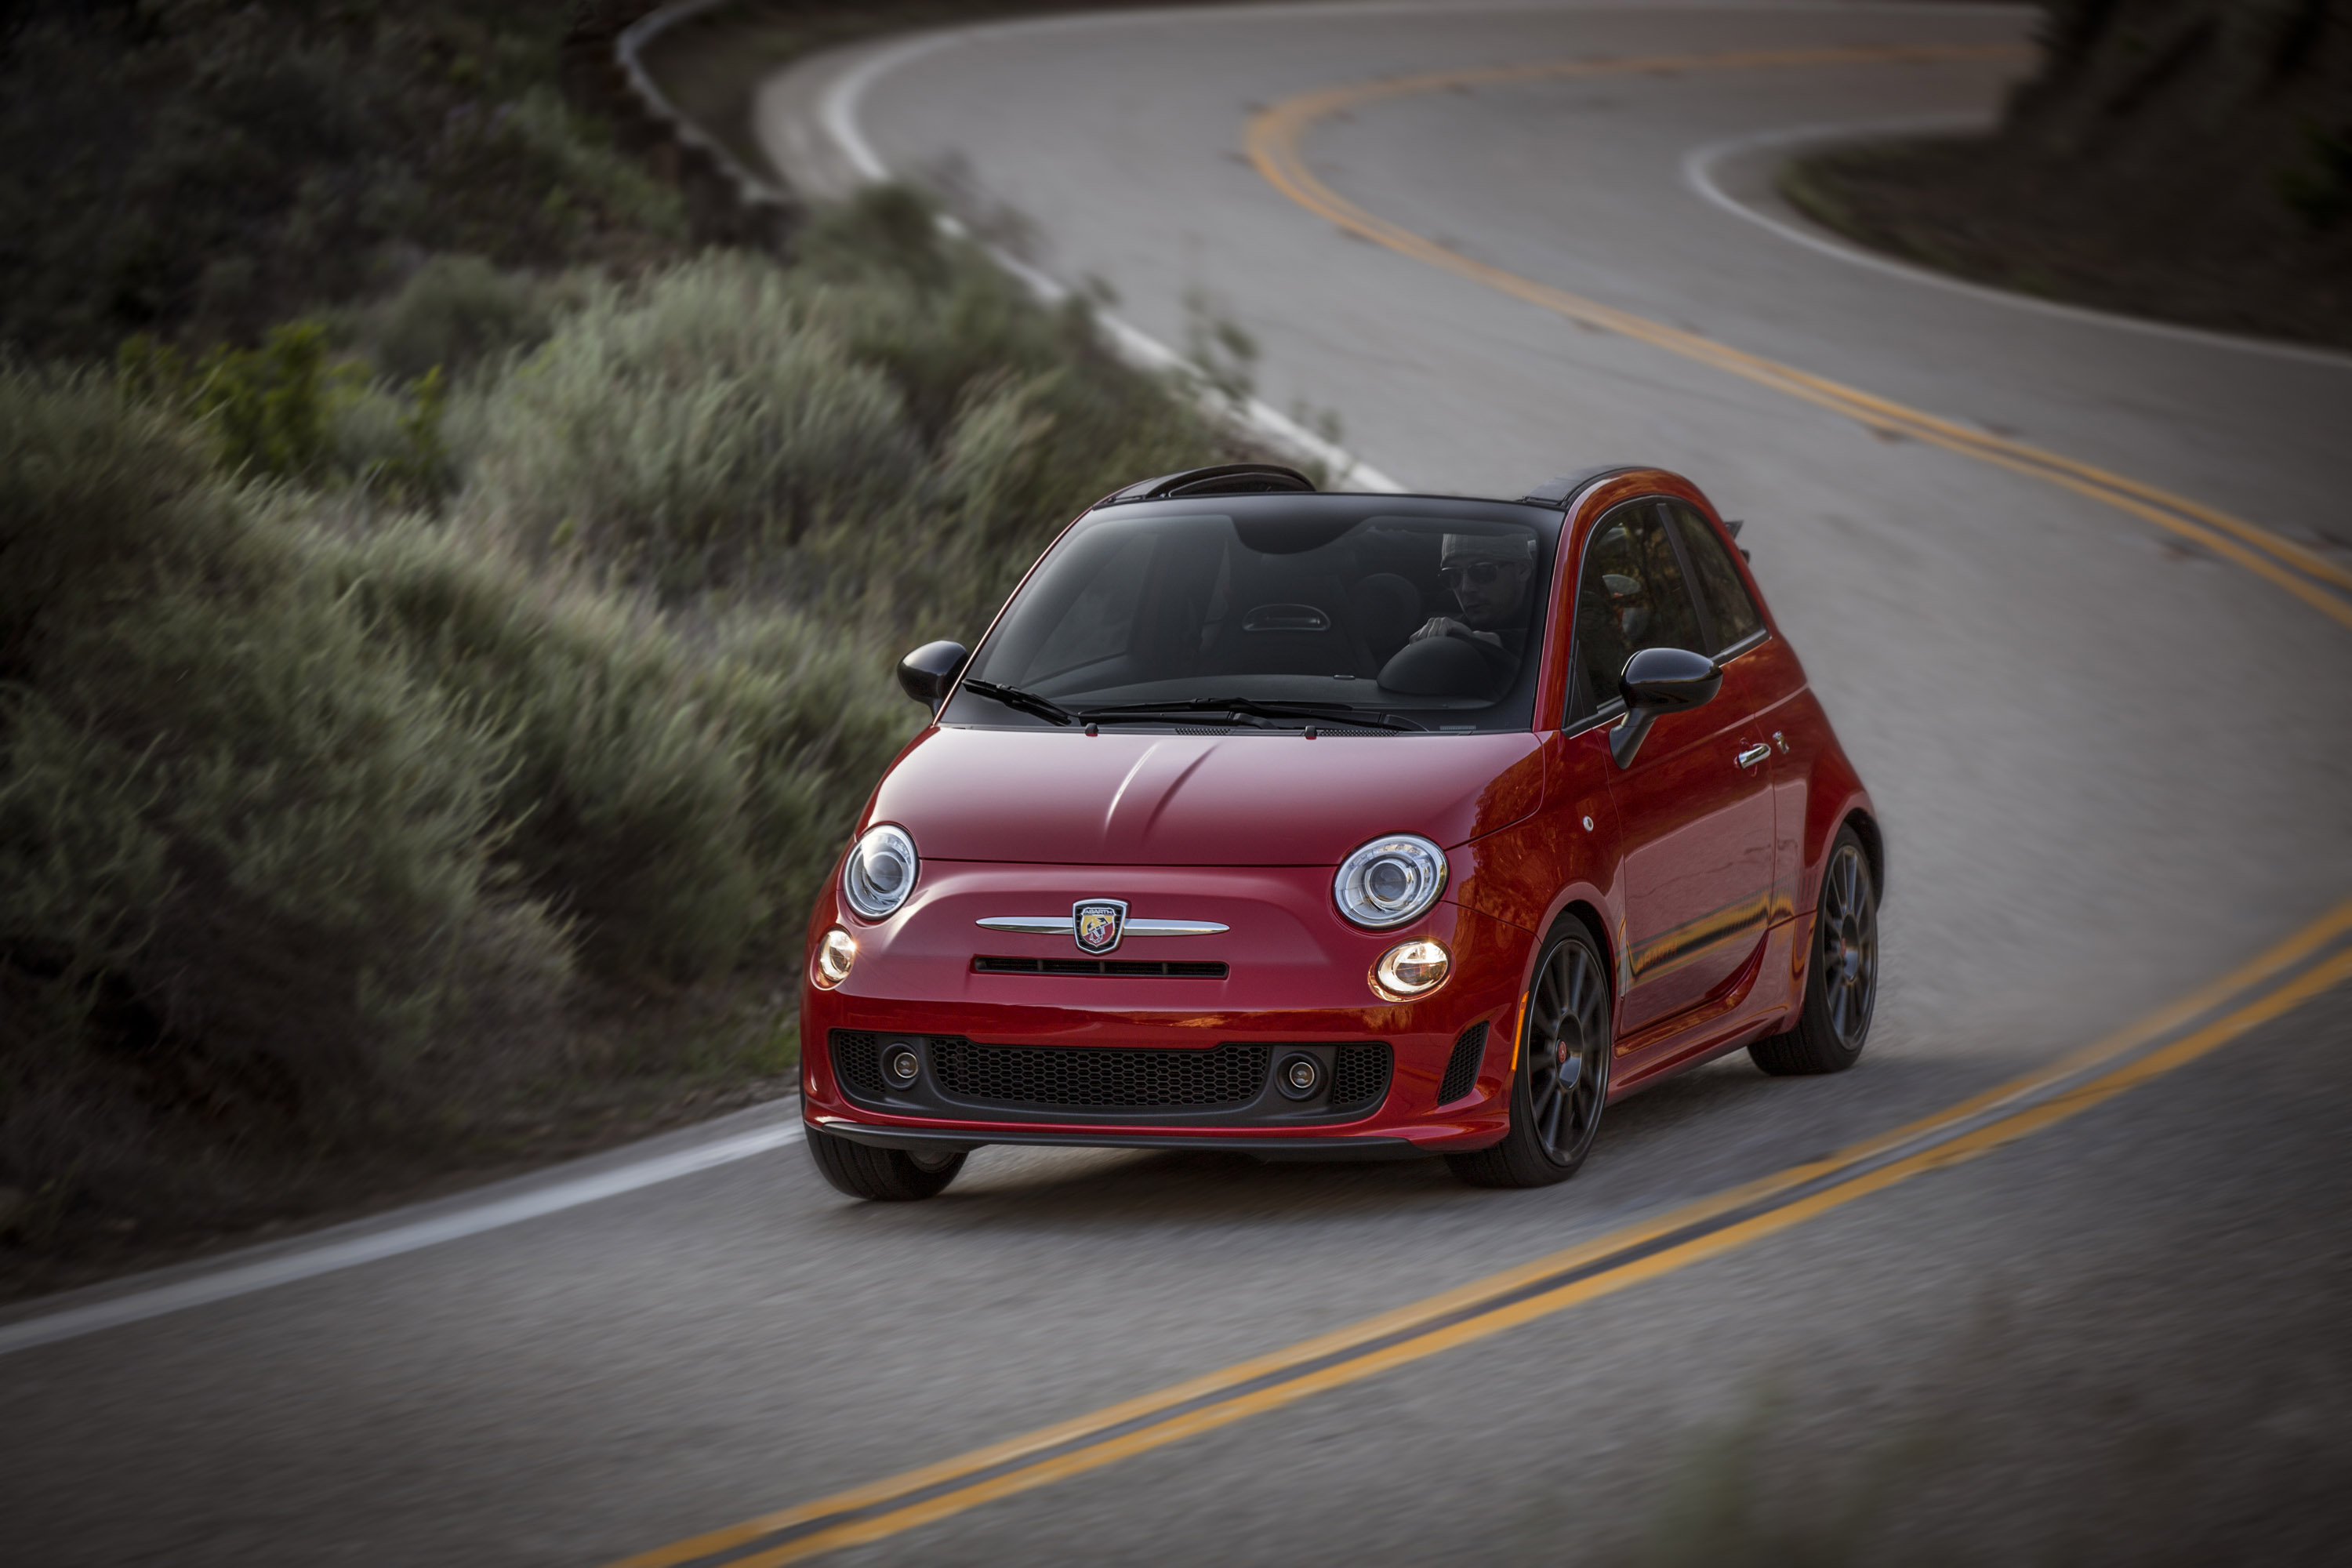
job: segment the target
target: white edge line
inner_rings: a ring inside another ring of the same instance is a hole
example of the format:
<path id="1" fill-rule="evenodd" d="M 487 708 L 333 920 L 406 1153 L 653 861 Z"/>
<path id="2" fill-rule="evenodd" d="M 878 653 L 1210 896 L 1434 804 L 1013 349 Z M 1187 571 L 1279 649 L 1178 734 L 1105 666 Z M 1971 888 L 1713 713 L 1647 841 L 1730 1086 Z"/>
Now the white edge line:
<path id="1" fill-rule="evenodd" d="M 859 176 L 872 184 L 890 180 L 892 174 L 863 134 L 856 115 L 865 92 L 881 77 L 928 52 L 982 37 L 983 29 L 956 28 L 925 34 L 870 55 L 827 85 L 819 104 L 819 122 Z M 1254 396 L 1230 405 L 1215 399 L 1216 405 L 1274 443 L 1322 463 L 1342 489 L 1401 494 L 1406 487 Z M 1097 310 L 1095 318 L 1125 358 L 1145 370 L 1198 373 L 1176 352 L 1118 317 Z M 983 244 L 982 249 L 1046 304 L 1057 304 L 1070 296 L 1068 287 L 996 246 Z M 957 235 L 966 234 L 963 226 L 947 217 L 941 226 Z"/>
<path id="2" fill-rule="evenodd" d="M 1728 159 L 1768 148 L 1864 140 L 1883 135 L 1990 130 L 1997 122 L 1990 114 L 1967 113 L 1811 125 L 1750 133 L 1704 144 L 1686 153 L 1680 166 L 1685 184 L 1709 204 L 1800 246 L 1848 263 L 1997 304 L 2102 327 L 2342 369 L 2352 369 L 2352 354 L 2145 319 L 1979 284 L 1887 257 L 1779 219 L 1728 195 L 1716 179 L 1716 169 Z"/>
<path id="3" fill-rule="evenodd" d="M 0 1356 L 273 1288 L 490 1231 L 753 1157 L 800 1141 L 804 1130 L 796 1115 L 786 1121 L 456 1210 L 295 1249 L 0 1326 Z"/>

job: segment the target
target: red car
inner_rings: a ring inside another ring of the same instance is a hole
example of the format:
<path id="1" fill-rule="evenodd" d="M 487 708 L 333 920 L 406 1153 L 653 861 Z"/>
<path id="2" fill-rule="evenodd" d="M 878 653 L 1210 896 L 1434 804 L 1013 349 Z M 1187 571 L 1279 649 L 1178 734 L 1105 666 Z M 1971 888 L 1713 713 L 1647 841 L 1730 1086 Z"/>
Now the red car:
<path id="1" fill-rule="evenodd" d="M 1608 468 L 1558 479 L 1518 500 L 1318 492 L 1295 471 L 1244 464 L 1145 481 L 1089 508 L 1031 570 L 975 651 L 936 642 L 907 657 L 899 679 L 936 716 L 887 771 L 811 923 L 803 1011 L 807 1146 L 834 1185 L 861 1198 L 912 1199 L 940 1193 L 974 1147 L 1000 1143 L 1222 1149 L 1268 1157 L 1441 1155 L 1478 1185 L 1543 1185 L 1577 1170 L 1612 1100 L 1742 1046 L 1769 1073 L 1840 1071 L 1864 1048 L 1875 994 L 1883 845 L 1872 805 L 1723 522 L 1696 486 L 1659 468 Z"/>

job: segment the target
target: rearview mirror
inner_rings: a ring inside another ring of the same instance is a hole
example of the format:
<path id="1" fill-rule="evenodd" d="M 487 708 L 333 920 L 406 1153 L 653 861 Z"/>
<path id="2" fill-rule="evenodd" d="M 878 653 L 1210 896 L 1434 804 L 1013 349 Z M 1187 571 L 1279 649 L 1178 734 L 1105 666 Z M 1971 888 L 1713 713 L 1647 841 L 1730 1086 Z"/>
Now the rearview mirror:
<path id="1" fill-rule="evenodd" d="M 936 710 L 970 658 L 965 646 L 949 639 L 929 643 L 904 657 L 898 667 L 898 678 L 902 689 L 911 698 Z"/>
<path id="2" fill-rule="evenodd" d="M 1712 700 L 1719 689 L 1723 673 L 1708 657 L 1681 648 L 1662 647 L 1642 649 L 1629 658 L 1621 676 L 1621 689 L 1628 712 L 1611 735 L 1612 754 L 1621 769 L 1629 767 L 1654 721 L 1662 714 L 1698 707 Z"/>

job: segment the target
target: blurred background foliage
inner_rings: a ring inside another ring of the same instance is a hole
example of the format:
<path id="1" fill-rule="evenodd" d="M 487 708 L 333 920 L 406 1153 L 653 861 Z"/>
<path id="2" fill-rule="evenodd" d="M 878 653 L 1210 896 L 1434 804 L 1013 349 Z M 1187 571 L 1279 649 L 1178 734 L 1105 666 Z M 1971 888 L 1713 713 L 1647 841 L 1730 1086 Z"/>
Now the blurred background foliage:
<path id="1" fill-rule="evenodd" d="M 2352 347 L 2352 0 L 2050 0 L 2041 29 L 2042 64 L 2014 93 L 2000 125 L 1990 136 L 1926 138 L 1835 148 L 1795 161 L 1782 172 L 1781 191 L 1811 216 L 1871 246 L 1983 282 L 2110 310 L 2239 331 Z"/>
<path id="2" fill-rule="evenodd" d="M 394 286 L 438 251 L 478 255 L 502 266 L 636 265 L 674 252 L 686 237 L 679 195 L 614 145 L 612 126 L 560 90 L 562 42 L 593 8 L 555 0 L 509 0 L 494 6 L 324 0 L 18 0 L 0 39 L 0 337 L 34 353 L 106 353 L 130 331 L 247 341 L 298 310 Z"/>
<path id="3" fill-rule="evenodd" d="M 905 646 L 978 633 L 1043 542 L 1092 499 L 1139 476 L 1243 455 L 1192 385 L 1136 372 L 1109 353 L 1084 302 L 1043 308 L 973 248 L 940 238 L 928 197 L 892 188 L 807 218 L 781 256 L 698 245 L 680 197 L 593 111 L 613 31 L 645 5 L 135 2 L 18 6 L 0 35 L 0 1245 L 43 1257 L 299 1212 L 448 1164 L 581 1146 L 614 1135 L 614 1107 L 788 1076 L 804 912 L 880 769 L 921 721 L 889 674 Z"/>

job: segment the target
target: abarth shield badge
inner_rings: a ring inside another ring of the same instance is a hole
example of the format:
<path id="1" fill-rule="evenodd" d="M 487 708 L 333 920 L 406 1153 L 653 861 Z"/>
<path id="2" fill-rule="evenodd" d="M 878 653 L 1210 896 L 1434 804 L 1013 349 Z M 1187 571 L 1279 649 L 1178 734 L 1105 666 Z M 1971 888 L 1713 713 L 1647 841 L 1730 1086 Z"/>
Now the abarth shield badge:
<path id="1" fill-rule="evenodd" d="M 1080 950 L 1091 954 L 1108 953 L 1118 946 L 1126 922 L 1128 907 L 1125 901 L 1111 899 L 1079 901 L 1073 908 L 1073 931 L 1076 942 Z"/>

